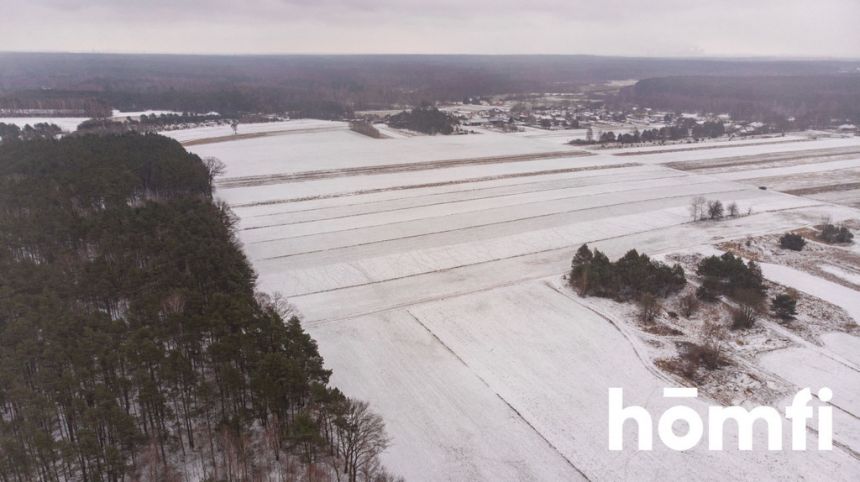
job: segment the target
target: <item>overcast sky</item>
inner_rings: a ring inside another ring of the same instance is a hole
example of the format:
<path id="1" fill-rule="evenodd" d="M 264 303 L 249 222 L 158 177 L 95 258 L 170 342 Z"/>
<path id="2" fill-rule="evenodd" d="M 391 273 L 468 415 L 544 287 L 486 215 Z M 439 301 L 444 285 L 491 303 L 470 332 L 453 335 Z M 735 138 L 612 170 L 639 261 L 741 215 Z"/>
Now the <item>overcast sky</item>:
<path id="1" fill-rule="evenodd" d="M 860 57 L 860 0 L 374 0 L 0 0 L 0 50 L 198 53 L 546 53 L 669 56 L 727 56 Z"/>

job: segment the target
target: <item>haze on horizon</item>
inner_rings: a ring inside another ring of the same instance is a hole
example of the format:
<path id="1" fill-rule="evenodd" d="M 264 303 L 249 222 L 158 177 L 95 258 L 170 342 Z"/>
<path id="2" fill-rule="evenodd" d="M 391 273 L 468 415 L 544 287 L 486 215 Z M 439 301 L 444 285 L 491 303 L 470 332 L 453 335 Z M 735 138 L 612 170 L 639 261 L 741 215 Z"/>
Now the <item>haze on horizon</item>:
<path id="1" fill-rule="evenodd" d="M 527 0 L 432 0 L 187 0 L 36 0 L 28 2 L 4 2 L 0 25 L 0 51 L 52 51 L 154 53 L 233 53 L 237 54 L 344 53 L 583 54 L 637 56 L 746 56 L 860 58 L 859 2 L 855 0 L 715 0 L 695 3 L 683 0 Z"/>

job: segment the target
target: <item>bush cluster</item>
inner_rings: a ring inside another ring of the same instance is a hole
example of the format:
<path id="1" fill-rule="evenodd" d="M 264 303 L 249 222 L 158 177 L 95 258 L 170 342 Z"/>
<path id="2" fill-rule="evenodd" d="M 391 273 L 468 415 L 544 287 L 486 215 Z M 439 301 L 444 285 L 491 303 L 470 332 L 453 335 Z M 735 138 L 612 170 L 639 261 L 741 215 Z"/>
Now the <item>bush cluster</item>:
<path id="1" fill-rule="evenodd" d="M 819 236 L 822 241 L 829 243 L 850 243 L 853 239 L 853 234 L 845 225 L 834 225 L 829 223 L 824 225 Z"/>
<path id="2" fill-rule="evenodd" d="M 611 262 L 606 255 L 598 250 L 591 251 L 587 245 L 581 245 L 573 259 L 569 279 L 571 285 L 583 296 L 591 295 L 624 301 L 632 299 L 638 299 L 647 294 L 659 297 L 664 297 L 685 287 L 686 281 L 684 272 L 680 265 L 670 266 L 650 259 L 647 255 L 638 253 L 635 249 L 629 251 L 615 262 Z"/>
<path id="3" fill-rule="evenodd" d="M 703 277 L 702 283 L 695 294 L 704 301 L 714 301 L 721 295 L 727 296 L 738 304 L 732 311 L 733 328 L 749 328 L 753 325 L 765 299 L 766 289 L 761 271 L 757 264 L 753 260 L 745 263 L 742 258 L 736 257 L 731 253 L 726 253 L 721 256 L 712 256 L 702 259 L 697 268 L 697 274 Z"/>
<path id="4" fill-rule="evenodd" d="M 714 300 L 721 295 L 727 296 L 737 301 L 743 300 L 751 295 L 762 299 L 766 291 L 761 270 L 753 260 L 745 263 L 741 257 L 737 257 L 730 253 L 726 253 L 721 256 L 710 256 L 700 261 L 697 268 L 697 274 L 703 277 L 703 283 L 697 291 L 699 298 L 708 301 Z"/>
<path id="5" fill-rule="evenodd" d="M 797 234 L 791 233 L 786 233 L 779 239 L 779 243 L 781 248 L 786 249 L 797 251 L 801 251 L 805 246 L 806 242 L 803 237 Z"/>

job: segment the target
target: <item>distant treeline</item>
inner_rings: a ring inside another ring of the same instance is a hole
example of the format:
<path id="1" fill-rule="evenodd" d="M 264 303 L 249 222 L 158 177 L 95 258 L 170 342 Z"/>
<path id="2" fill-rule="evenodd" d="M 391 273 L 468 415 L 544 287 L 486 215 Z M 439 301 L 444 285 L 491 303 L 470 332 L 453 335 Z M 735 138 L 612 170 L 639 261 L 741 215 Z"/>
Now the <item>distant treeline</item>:
<path id="1" fill-rule="evenodd" d="M 642 80 L 633 86 L 623 89 L 619 97 L 622 102 L 675 111 L 699 111 L 717 113 L 728 113 L 738 119 L 776 123 L 784 122 L 793 116 L 795 127 L 821 126 L 832 125 L 830 120 L 860 122 L 860 74 L 834 74 L 828 75 L 780 76 L 694 76 L 653 78 Z"/>
<path id="2" fill-rule="evenodd" d="M 604 144 L 620 143 L 625 144 L 634 144 L 642 142 L 661 142 L 691 138 L 695 139 L 716 138 L 726 134 L 724 123 L 717 121 L 706 121 L 700 124 L 693 119 L 681 118 L 673 125 L 658 128 L 639 130 L 617 134 L 613 131 L 602 132 L 597 140 L 587 140 L 577 139 L 569 142 L 574 145 L 593 144 L 597 143 Z"/>
<path id="3" fill-rule="evenodd" d="M 34 106 L 44 98 L 57 103 L 95 102 L 102 109 L 109 106 L 129 111 L 152 109 L 201 112 L 215 111 L 230 116 L 238 112 L 289 113 L 295 117 L 331 118 L 348 115 L 352 110 L 386 108 L 395 105 L 419 105 L 421 101 L 456 101 L 499 94 L 573 91 L 583 85 L 613 80 L 638 79 L 670 75 L 812 75 L 857 70 L 860 62 L 840 61 L 754 61 L 634 58 L 582 56 L 398 55 L 318 56 L 209 56 L 98 54 L 40 54 L 4 53 L 0 56 L 0 105 Z"/>
<path id="4" fill-rule="evenodd" d="M 11 92 L 5 92 L 0 88 L 0 112 L 17 113 L 27 116 L 33 116 L 32 112 L 36 112 L 40 115 L 45 115 L 85 117 L 97 117 L 110 116 L 112 112 L 111 105 L 107 99 L 94 92 L 71 90 L 24 89 Z"/>
<path id="5" fill-rule="evenodd" d="M 255 276 L 234 235 L 234 217 L 226 206 L 212 201 L 212 178 L 220 166 L 187 153 L 177 141 L 156 135 L 124 134 L 0 143 L 0 482 L 58 481 L 185 480 L 189 470 L 204 480 L 259 480 L 262 474 L 278 474 L 284 480 L 355 480 L 362 474 L 380 475 L 377 455 L 387 444 L 381 419 L 328 385 L 329 376 L 315 342 L 303 330 L 282 301 L 254 293 Z"/>
<path id="6" fill-rule="evenodd" d="M 77 126 L 77 133 L 121 133 L 133 131 L 142 132 L 154 132 L 177 126 L 197 125 L 202 123 L 213 122 L 225 123 L 234 121 L 218 114 L 193 114 L 189 113 L 177 114 L 160 114 L 142 115 L 137 119 L 131 118 L 127 119 L 95 118 L 85 120 Z"/>

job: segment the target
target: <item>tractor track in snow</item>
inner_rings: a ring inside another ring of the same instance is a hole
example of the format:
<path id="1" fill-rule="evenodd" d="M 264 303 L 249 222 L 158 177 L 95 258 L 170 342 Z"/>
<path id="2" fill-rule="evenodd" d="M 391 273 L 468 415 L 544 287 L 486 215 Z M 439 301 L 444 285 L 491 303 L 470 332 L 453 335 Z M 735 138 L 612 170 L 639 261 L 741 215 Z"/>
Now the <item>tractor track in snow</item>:
<path id="1" fill-rule="evenodd" d="M 496 175 L 427 183 L 403 185 L 344 192 L 333 193 L 320 195 L 252 202 L 235 204 L 231 207 L 238 208 L 272 205 L 306 201 L 337 198 L 384 192 L 465 184 L 487 181 L 515 178 L 580 172 L 602 170 L 617 169 L 642 166 L 638 163 L 624 163 L 622 164 L 614 164 L 555 169 Z"/>
<path id="2" fill-rule="evenodd" d="M 541 189 L 535 189 L 485 196 L 448 200 L 388 209 L 384 209 L 326 217 L 264 225 L 252 226 L 239 229 L 239 231 L 249 231 L 284 226 L 288 226 L 348 218 L 358 216 L 379 214 L 451 204 L 478 201 L 516 196 L 522 195 L 582 188 L 586 187 L 608 185 L 628 182 L 632 181 L 616 181 L 610 182 L 590 184 L 583 186 L 566 186 Z M 416 197 L 405 197 L 382 201 L 375 201 L 371 203 L 357 203 L 325 208 L 320 208 L 309 210 L 328 209 L 336 209 L 342 207 L 358 206 L 366 204 L 383 203 L 418 198 Z M 645 181 L 656 181 L 686 177 L 682 175 L 669 175 L 642 179 Z M 433 194 L 429 196 L 439 196 L 449 194 L 454 194 L 468 190 L 447 193 Z M 290 211 L 270 214 L 272 215 L 289 214 L 303 211 Z M 546 202 L 544 201 L 531 201 L 524 203 L 502 207 L 510 207 L 537 202 Z M 581 197 L 587 195 L 550 199 L 552 200 L 567 199 L 573 197 Z M 525 183 L 512 185 L 517 186 L 537 183 Z M 481 210 L 463 211 L 463 213 L 480 211 Z M 482 188 L 476 190 L 497 189 L 495 188 Z M 281 240 L 290 238 L 277 238 Z M 617 192 L 627 192 L 631 190 Z"/>
<path id="3" fill-rule="evenodd" d="M 860 154 L 860 148 L 854 147 L 834 147 L 836 148 L 815 149 L 774 153 L 744 155 L 713 159 L 706 159 L 669 162 L 662 164 L 667 167 L 684 171 L 697 171 L 752 166 L 775 163 L 782 163 L 778 167 L 806 164 L 814 164 L 828 161 L 849 160 Z M 727 171 L 718 171 L 711 174 L 719 174 Z"/>
<path id="4" fill-rule="evenodd" d="M 225 142 L 235 141 L 265 137 L 286 135 L 295 134 L 306 134 L 327 132 L 340 131 L 348 131 L 347 127 L 336 126 L 338 127 L 314 127 L 295 129 L 286 129 L 230 135 L 193 139 L 181 142 L 184 147 Z"/>
<path id="5" fill-rule="evenodd" d="M 441 234 L 512 223 L 593 210 L 611 208 L 631 204 L 630 200 L 618 203 L 601 205 L 520 217 L 511 219 L 423 233 L 383 239 L 331 248 L 325 248 L 296 253 L 260 258 L 255 259 L 265 261 L 288 258 L 301 255 L 317 253 L 341 249 L 348 249 L 356 247 L 402 240 L 437 234 Z M 487 208 L 470 212 L 445 214 L 437 216 L 419 218 L 409 221 L 399 221 L 326 232 L 303 235 L 291 237 L 257 241 L 248 244 L 258 244 L 268 242 L 283 241 L 289 239 L 299 239 L 304 237 L 333 234 L 370 228 L 377 228 L 414 221 L 422 221 L 430 219 L 441 219 L 462 214 L 474 214 L 482 211 L 493 210 L 499 208 Z M 689 197 L 695 194 L 685 194 L 676 196 L 666 196 L 643 200 L 637 202 L 652 202 Z M 710 195 L 752 191 L 751 188 L 710 191 L 702 194 Z M 585 197 L 583 196 L 573 196 L 569 198 L 563 198 L 555 201 L 563 201 L 567 199 Z M 528 204 L 542 203 L 546 201 L 536 201 Z"/>
<path id="6" fill-rule="evenodd" d="M 506 399 L 487 382 L 487 380 L 480 375 L 459 355 L 415 315 L 409 309 L 403 310 L 436 341 L 449 353 L 457 360 L 488 389 L 500 400 L 525 424 L 539 437 L 572 468 L 586 480 L 591 481 L 592 479 L 585 474 L 575 463 L 566 456 L 529 421 L 523 415 L 511 402 Z"/>
<path id="7" fill-rule="evenodd" d="M 454 167 L 493 164 L 502 164 L 552 159 L 585 157 L 595 155 L 587 151 L 554 151 L 531 154 L 468 158 L 406 163 L 375 165 L 275 174 L 226 178 L 222 178 L 216 182 L 216 186 L 221 189 L 267 185 L 354 176 L 398 173 L 431 170 Z"/>

